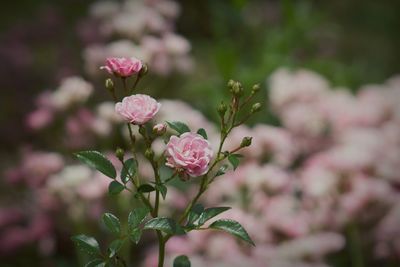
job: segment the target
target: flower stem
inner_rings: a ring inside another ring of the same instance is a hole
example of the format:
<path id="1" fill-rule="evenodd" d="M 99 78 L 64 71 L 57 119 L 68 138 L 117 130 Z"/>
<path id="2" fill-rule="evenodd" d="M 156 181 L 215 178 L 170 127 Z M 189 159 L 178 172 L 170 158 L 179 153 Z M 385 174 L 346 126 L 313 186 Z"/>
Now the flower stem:
<path id="1" fill-rule="evenodd" d="M 158 238 L 159 242 L 159 250 L 158 263 L 158 267 L 162 267 L 164 266 L 165 250 L 165 245 L 167 240 L 164 240 L 162 235 L 160 231 L 157 231 Z"/>

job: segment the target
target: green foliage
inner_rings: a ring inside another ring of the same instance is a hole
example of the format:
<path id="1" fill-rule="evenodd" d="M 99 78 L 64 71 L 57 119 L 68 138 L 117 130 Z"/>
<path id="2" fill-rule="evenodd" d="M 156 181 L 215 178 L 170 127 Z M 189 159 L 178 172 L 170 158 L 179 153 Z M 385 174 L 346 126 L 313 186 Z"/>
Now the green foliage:
<path id="1" fill-rule="evenodd" d="M 235 171 L 238 166 L 239 166 L 240 162 L 239 158 L 242 156 L 238 154 L 231 154 L 228 156 L 228 160 L 232 166 Z"/>
<path id="2" fill-rule="evenodd" d="M 137 190 L 139 192 L 144 193 L 148 193 L 154 191 L 155 191 L 155 189 L 152 185 L 148 184 L 142 184 L 142 186 L 141 184 Z"/>
<path id="3" fill-rule="evenodd" d="M 152 219 L 145 223 L 144 228 L 144 229 L 148 229 L 159 230 L 168 234 L 175 235 L 182 235 L 186 233 L 183 229 L 177 222 L 170 218 L 158 217 Z"/>
<path id="4" fill-rule="evenodd" d="M 124 190 L 125 186 L 120 183 L 116 181 L 113 181 L 109 184 L 108 191 L 110 195 L 116 195 L 120 193 L 120 192 Z"/>
<path id="5" fill-rule="evenodd" d="M 90 255 L 99 255 L 101 254 L 100 250 L 99 245 L 95 238 L 81 234 L 79 235 L 74 236 L 71 238 L 79 249 L 86 253 Z"/>
<path id="6" fill-rule="evenodd" d="M 148 208 L 146 207 L 138 207 L 131 212 L 129 213 L 128 220 L 128 225 L 130 229 L 137 228 L 144 220 L 149 212 Z"/>
<path id="7" fill-rule="evenodd" d="M 101 259 L 95 259 L 91 261 L 86 264 L 85 267 L 105 267 L 106 263 Z"/>
<path id="8" fill-rule="evenodd" d="M 177 132 L 180 135 L 186 132 L 190 132 L 190 129 L 185 123 L 177 121 L 169 122 L 167 121 L 168 126 Z"/>
<path id="9" fill-rule="evenodd" d="M 197 132 L 197 134 L 201 135 L 203 138 L 207 140 L 208 138 L 207 134 L 205 130 L 206 129 L 200 128 Z"/>
<path id="10" fill-rule="evenodd" d="M 188 257 L 185 255 L 180 255 L 175 258 L 173 263 L 173 267 L 190 267 L 191 265 L 191 264 Z"/>
<path id="11" fill-rule="evenodd" d="M 214 177 L 220 176 L 225 174 L 226 170 L 227 170 L 228 166 L 227 164 L 223 164 L 218 170 L 215 175 Z"/>
<path id="12" fill-rule="evenodd" d="M 109 258 L 111 258 L 115 256 L 122 247 L 124 242 L 124 240 L 120 239 L 115 239 L 109 246 Z"/>
<path id="13" fill-rule="evenodd" d="M 121 231 L 121 224 L 119 219 L 114 215 L 110 213 L 104 213 L 102 217 L 102 219 L 103 223 L 110 232 L 118 236 L 120 235 Z"/>
<path id="14" fill-rule="evenodd" d="M 188 221 L 187 223 L 190 227 L 190 225 L 194 224 L 194 223 L 200 216 L 204 210 L 204 206 L 198 203 L 193 206 L 188 215 Z"/>
<path id="15" fill-rule="evenodd" d="M 255 246 L 254 242 L 253 242 L 244 228 L 237 222 L 233 220 L 226 219 L 222 219 L 214 222 L 208 228 L 221 230 L 229 233 L 249 243 L 254 246 Z"/>
<path id="16" fill-rule="evenodd" d="M 198 221 L 198 225 L 202 225 L 207 221 L 216 216 L 232 208 L 228 207 L 211 207 L 213 208 L 208 208 L 203 211 L 200 216 Z"/>
<path id="17" fill-rule="evenodd" d="M 113 179 L 117 178 L 116 177 L 116 171 L 114 167 L 110 161 L 101 153 L 97 151 L 82 151 L 75 154 L 76 156 L 80 161 L 101 172 L 105 175 Z"/>
<path id="18" fill-rule="evenodd" d="M 167 192 L 167 187 L 163 184 L 156 184 L 155 186 L 156 188 L 161 194 L 164 200 L 165 200 Z"/>
<path id="19" fill-rule="evenodd" d="M 136 160 L 132 158 L 125 161 L 123 167 L 121 171 L 121 181 L 126 184 L 130 179 L 132 177 L 134 177 L 137 171 L 137 167 L 138 165 Z"/>

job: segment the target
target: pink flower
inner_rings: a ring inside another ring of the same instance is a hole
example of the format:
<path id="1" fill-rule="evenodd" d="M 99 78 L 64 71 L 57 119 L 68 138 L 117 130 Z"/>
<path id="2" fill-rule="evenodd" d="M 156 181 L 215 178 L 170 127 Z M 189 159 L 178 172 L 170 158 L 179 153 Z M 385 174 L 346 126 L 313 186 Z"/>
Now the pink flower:
<path id="1" fill-rule="evenodd" d="M 140 125 L 144 124 L 153 118 L 160 108 L 161 104 L 151 97 L 147 95 L 141 94 L 135 94 L 137 95 L 128 96 L 123 99 L 122 102 L 118 102 L 115 106 L 116 112 L 120 115 L 127 121 L 133 124 Z"/>
<path id="2" fill-rule="evenodd" d="M 142 62 L 134 57 L 130 58 L 120 58 L 114 57 L 112 58 L 107 58 L 106 63 L 106 65 L 101 67 L 101 69 L 104 69 L 110 73 L 120 77 L 128 77 L 139 72 L 141 70 L 142 66 Z"/>
<path id="3" fill-rule="evenodd" d="M 210 143 L 199 134 L 187 132 L 181 135 L 180 137 L 172 135 L 167 145 L 166 154 L 167 152 L 167 161 L 166 165 L 173 168 L 182 169 L 184 173 L 190 176 L 195 177 L 203 175 L 208 171 L 208 166 L 211 160 L 213 153 Z"/>
<path id="4" fill-rule="evenodd" d="M 167 128 L 167 125 L 164 123 L 158 123 L 160 124 L 156 124 L 153 128 L 153 133 L 157 134 L 158 135 L 162 135 L 166 132 Z"/>

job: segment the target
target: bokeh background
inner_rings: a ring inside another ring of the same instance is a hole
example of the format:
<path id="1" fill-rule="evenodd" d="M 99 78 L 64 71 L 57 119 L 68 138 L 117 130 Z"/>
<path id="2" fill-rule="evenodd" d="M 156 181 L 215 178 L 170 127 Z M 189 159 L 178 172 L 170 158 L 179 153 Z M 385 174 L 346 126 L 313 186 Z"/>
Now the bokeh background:
<path id="1" fill-rule="evenodd" d="M 246 158 L 240 168 L 220 179 L 202 201 L 207 205 L 232 205 L 235 209 L 228 215 L 241 221 L 255 240 L 257 248 L 250 248 L 223 234 L 191 234 L 185 238 L 173 238 L 167 250 L 169 257 L 186 252 L 193 260 L 193 266 L 356 266 L 399 266 L 400 259 L 400 75 L 400 33 L 399 2 L 392 0 L 311 1 L 227 0 L 183 1 L 155 0 L 95 1 L 61 0 L 21 0 L 2 3 L 0 21 L 0 101 L 2 126 L 0 130 L 0 248 L 1 266 L 84 266 L 86 256 L 76 251 L 70 240 L 71 235 L 82 232 L 90 233 L 106 243 L 110 238 L 98 220 L 102 212 L 111 211 L 124 217 L 137 204 L 129 196 L 107 197 L 107 179 L 79 164 L 72 156 L 73 151 L 91 148 L 111 153 L 116 146 L 126 146 L 126 136 L 103 84 L 107 75 L 98 69 L 107 56 L 136 56 L 149 64 L 150 73 L 139 86 L 141 91 L 163 100 L 163 109 L 157 120 L 181 120 L 193 127 L 207 129 L 211 140 L 217 139 L 217 118 L 215 107 L 230 95 L 225 85 L 229 79 L 240 80 L 249 91 L 253 84 L 260 83 L 262 90 L 256 99 L 265 106 L 254 118 L 235 132 L 228 145 L 235 146 L 245 134 L 253 136 L 254 146 L 245 151 Z M 126 248 L 124 255 L 131 258 L 136 266 L 154 266 L 154 236 L 148 235 L 141 246 Z M 163 212 L 169 216 L 180 210 L 195 184 L 182 186 L 178 181 Z M 150 176 L 144 166 L 142 173 L 144 177 Z"/>

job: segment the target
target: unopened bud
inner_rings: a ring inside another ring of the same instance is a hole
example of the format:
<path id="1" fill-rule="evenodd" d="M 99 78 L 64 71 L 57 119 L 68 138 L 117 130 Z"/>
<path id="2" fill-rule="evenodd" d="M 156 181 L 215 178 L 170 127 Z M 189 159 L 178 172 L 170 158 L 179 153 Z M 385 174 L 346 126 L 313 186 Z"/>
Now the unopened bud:
<path id="1" fill-rule="evenodd" d="M 154 155 L 154 153 L 152 149 L 151 148 L 147 148 L 149 149 L 146 149 L 145 154 L 144 154 L 147 159 L 153 159 Z"/>
<path id="2" fill-rule="evenodd" d="M 234 80 L 230 79 L 227 84 L 229 88 L 232 88 L 234 86 L 235 82 Z"/>
<path id="3" fill-rule="evenodd" d="M 233 86 L 232 87 L 231 92 L 236 96 L 241 96 L 243 93 L 243 88 L 241 83 L 239 82 L 234 82 Z"/>
<path id="4" fill-rule="evenodd" d="M 115 152 L 116 157 L 121 161 L 125 160 L 124 159 L 124 150 L 121 148 L 117 148 Z"/>
<path id="5" fill-rule="evenodd" d="M 113 81 L 109 78 L 107 80 L 106 78 L 105 85 L 106 89 L 110 91 L 111 92 L 113 92 L 115 89 Z"/>
<path id="6" fill-rule="evenodd" d="M 260 84 L 255 84 L 254 86 L 253 84 L 252 91 L 253 93 L 257 93 L 260 89 Z"/>
<path id="7" fill-rule="evenodd" d="M 242 147 L 247 147 L 251 145 L 252 141 L 252 137 L 247 136 L 243 138 L 241 143 L 240 146 L 240 147 L 244 148 Z"/>
<path id="8" fill-rule="evenodd" d="M 141 69 L 140 70 L 138 74 L 139 77 L 141 77 L 145 76 L 148 72 L 148 68 L 147 64 L 143 64 Z"/>
<path id="9" fill-rule="evenodd" d="M 154 134 L 158 135 L 159 136 L 163 135 L 166 131 L 167 129 L 167 125 L 164 123 L 161 123 L 154 125 L 153 130 L 152 130 Z"/>
<path id="10" fill-rule="evenodd" d="M 262 105 L 260 104 L 262 103 L 257 103 L 253 104 L 253 105 L 251 109 L 251 113 L 255 113 L 261 110 Z"/>
<path id="11" fill-rule="evenodd" d="M 225 114 L 228 108 L 226 104 L 223 102 L 221 102 L 217 109 L 218 112 L 221 117 L 223 117 Z"/>

